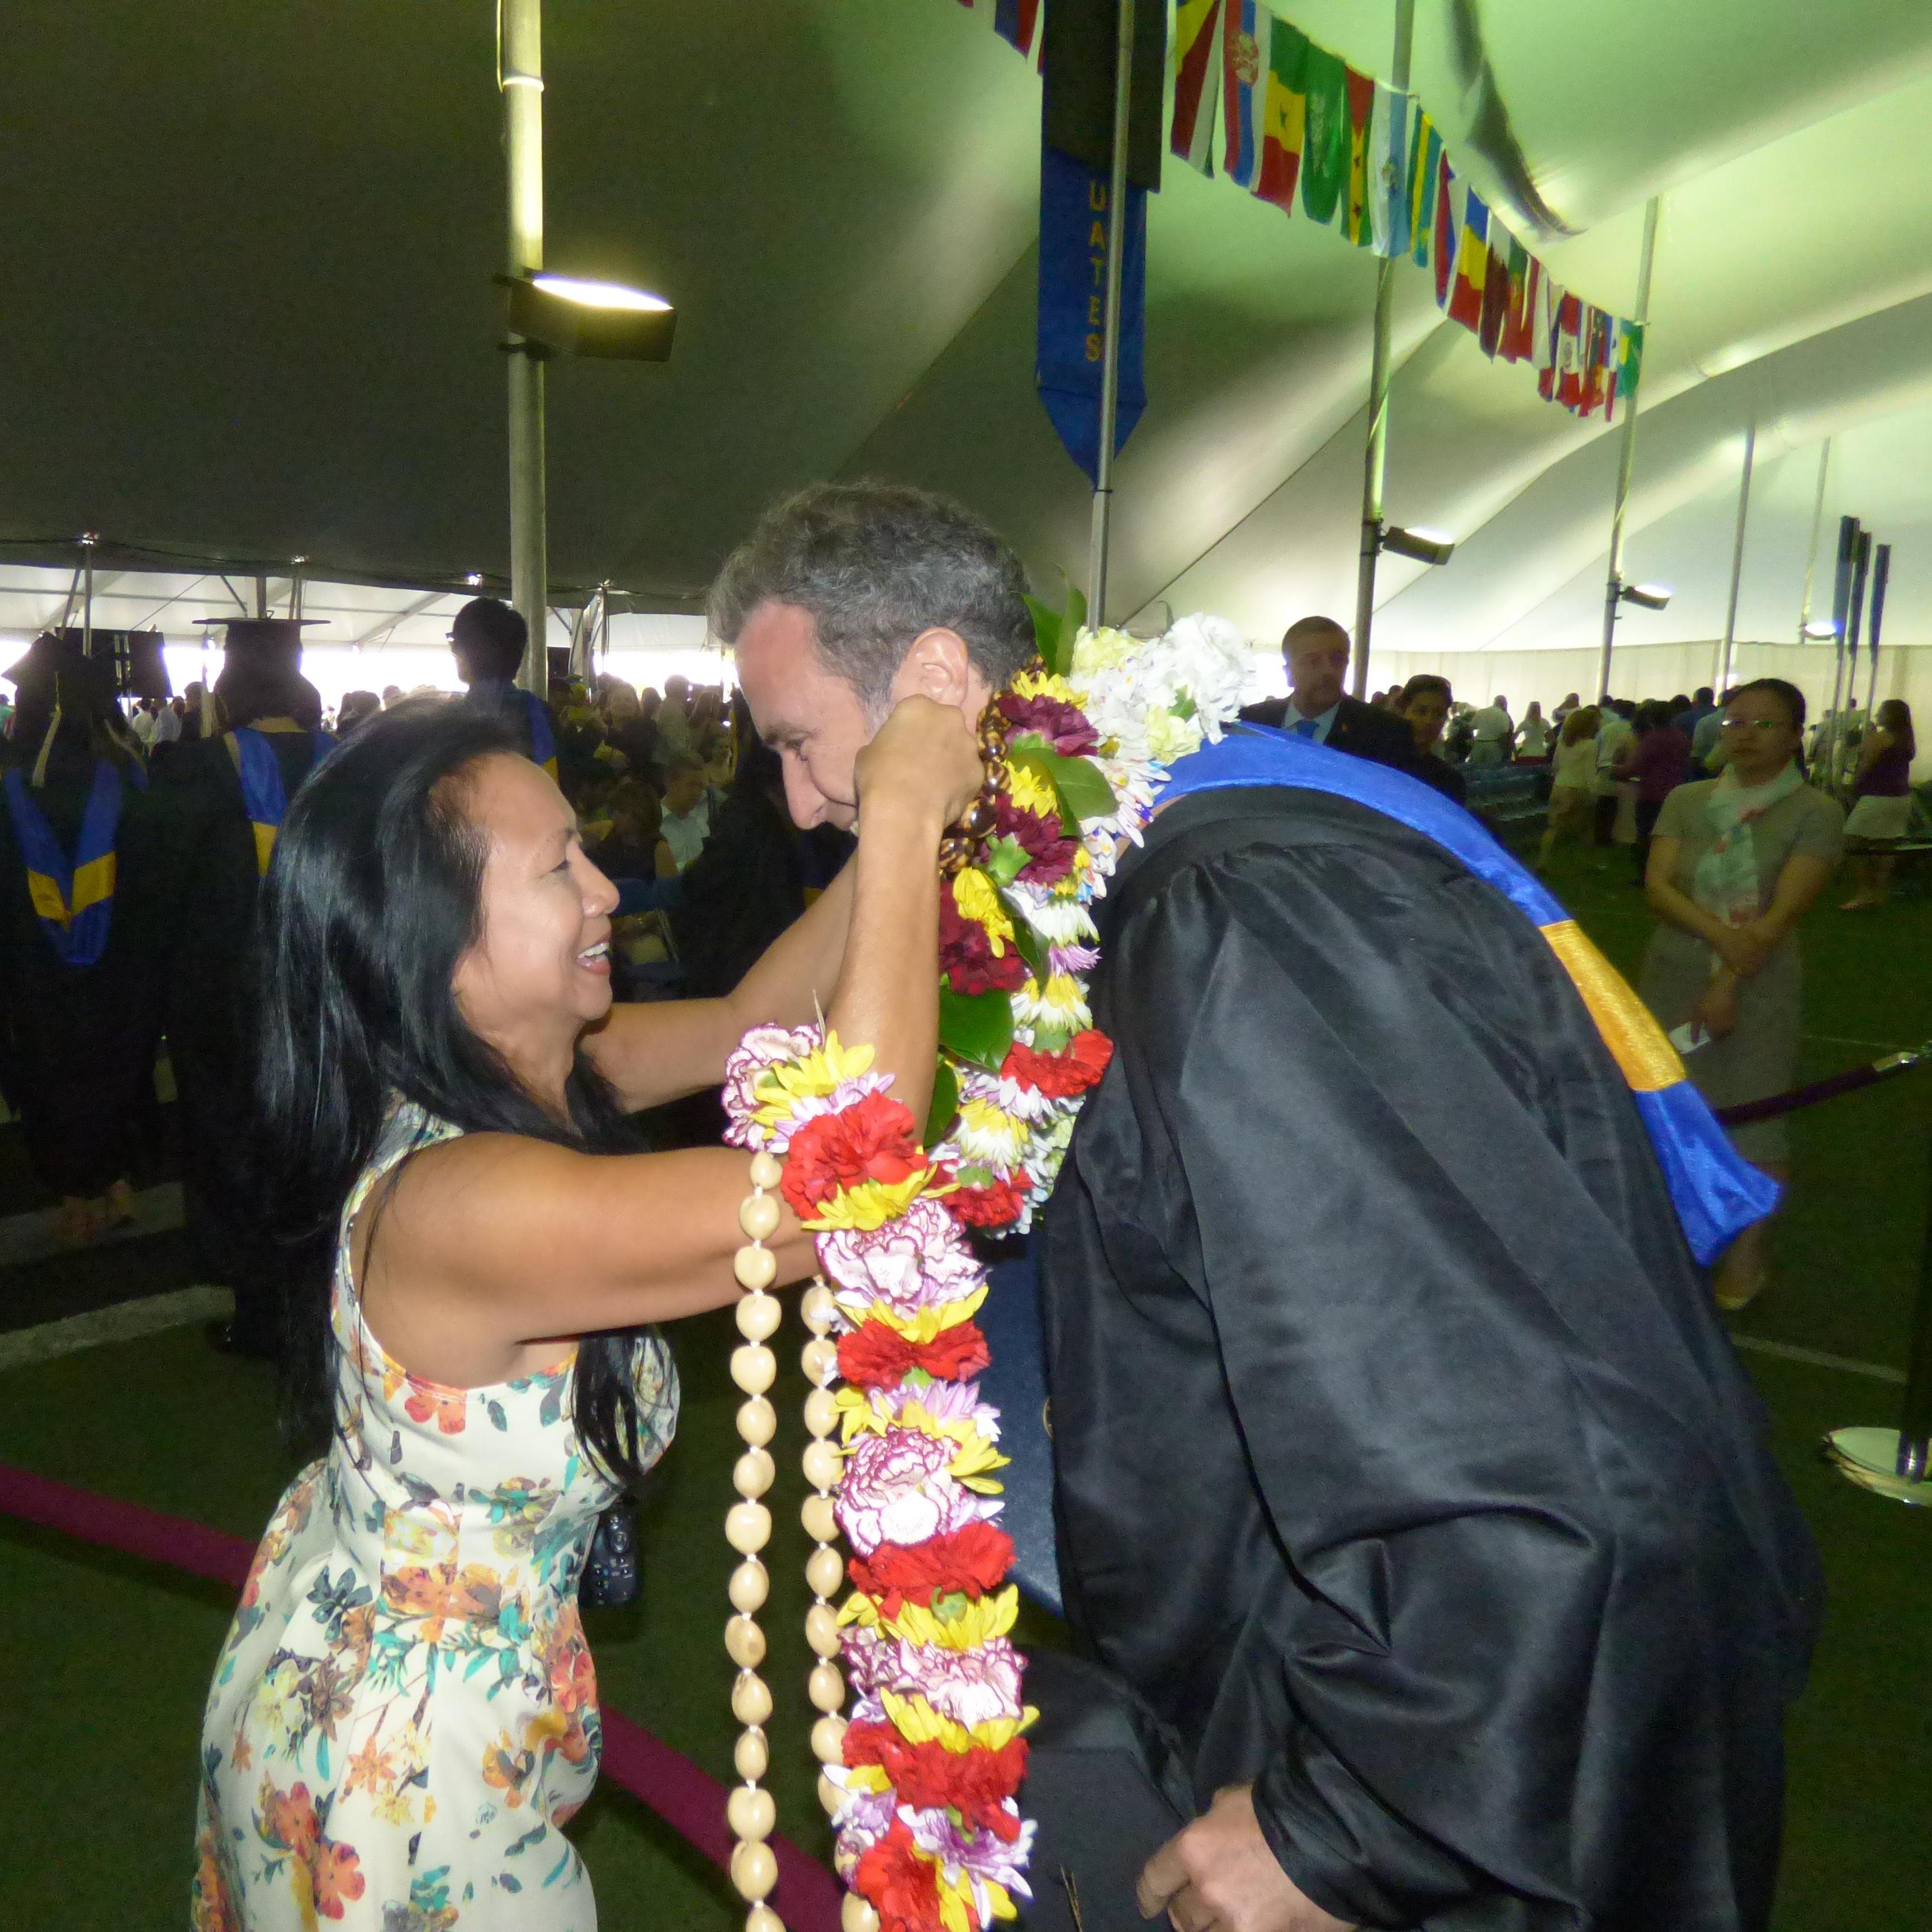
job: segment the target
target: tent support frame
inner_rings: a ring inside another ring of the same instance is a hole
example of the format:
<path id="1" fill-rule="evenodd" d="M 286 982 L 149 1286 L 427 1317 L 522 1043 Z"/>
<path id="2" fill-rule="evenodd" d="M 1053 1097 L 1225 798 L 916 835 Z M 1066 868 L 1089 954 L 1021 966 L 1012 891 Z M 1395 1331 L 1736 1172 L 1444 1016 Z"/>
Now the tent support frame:
<path id="1" fill-rule="evenodd" d="M 544 440 L 545 382 L 542 346 L 513 334 L 508 342 L 508 441 L 512 602 L 525 620 L 529 634 L 518 683 L 541 697 L 548 691 L 547 491 Z M 544 250 L 542 0 L 499 0 L 499 85 L 504 101 L 507 170 L 507 268 L 510 276 L 520 278 L 542 270 Z"/>
<path id="2" fill-rule="evenodd" d="M 1392 257 L 1378 258 L 1353 652 L 1352 693 L 1358 700 L 1366 698 L 1378 561 L 1382 543 L 1395 262 Z M 1409 87 L 1414 35 L 1414 0 L 1397 0 L 1390 86 L 1399 94 L 1406 94 Z"/>
<path id="3" fill-rule="evenodd" d="M 1601 705 L 1610 697 L 1610 676 L 1615 632 L 1624 587 L 1622 574 L 1627 507 L 1634 474 L 1641 371 L 1640 362 L 1636 387 L 1628 398 L 1614 504 L 1598 680 L 1597 702 Z M 1660 197 L 1652 196 L 1646 205 L 1634 320 L 1647 327 Z"/>

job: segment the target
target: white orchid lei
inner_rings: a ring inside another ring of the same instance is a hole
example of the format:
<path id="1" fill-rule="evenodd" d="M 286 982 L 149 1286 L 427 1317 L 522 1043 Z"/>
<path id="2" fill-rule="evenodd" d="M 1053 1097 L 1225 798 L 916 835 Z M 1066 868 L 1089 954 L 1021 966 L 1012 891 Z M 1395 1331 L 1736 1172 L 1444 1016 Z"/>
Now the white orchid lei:
<path id="1" fill-rule="evenodd" d="M 1104 893 L 1123 839 L 1138 842 L 1172 763 L 1219 736 L 1237 712 L 1250 661 L 1245 640 L 1220 620 L 1192 616 L 1150 643 L 1034 609 L 1042 658 L 995 700 L 982 733 L 995 773 L 972 852 L 942 892 L 940 1067 L 925 1134 L 862 1048 L 847 1048 L 823 1028 L 754 1028 L 731 1058 L 724 1089 L 730 1142 L 786 1157 L 783 1193 L 809 1228 L 837 1300 L 843 1467 L 835 1514 L 851 1551 L 842 1655 L 858 1699 L 827 1776 L 842 1797 L 834 1818 L 838 1869 L 890 1932 L 978 1932 L 1015 1915 L 1033 1834 L 1014 1799 L 1026 1765 L 1021 1660 L 1010 1638 L 1018 1604 L 1000 1514 L 998 1412 L 978 1399 L 988 1348 L 974 1319 L 988 1288 L 964 1228 L 1026 1229 L 1058 1173 L 1083 1097 L 1104 1073 L 1112 1046 L 1093 1026 L 1087 992 L 1098 956 L 1091 903 Z"/>

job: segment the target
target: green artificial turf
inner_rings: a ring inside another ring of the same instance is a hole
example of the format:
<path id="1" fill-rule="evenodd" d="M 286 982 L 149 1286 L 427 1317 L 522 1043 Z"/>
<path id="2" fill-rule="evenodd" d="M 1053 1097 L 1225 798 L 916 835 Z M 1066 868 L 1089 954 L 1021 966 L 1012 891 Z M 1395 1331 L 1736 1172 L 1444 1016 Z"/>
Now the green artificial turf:
<path id="1" fill-rule="evenodd" d="M 12 1739 L 0 1813 L 0 1924 L 83 1932 L 142 1932 L 184 1922 L 200 1708 L 230 1610 L 226 1592 L 0 1521 L 0 1707 Z M 1924 1818 L 1928 1766 L 1924 1601 L 1932 1569 L 1932 1518 L 1850 1487 L 1818 1461 L 1817 1441 L 1833 1425 L 1894 1420 L 1898 1390 L 1864 1377 L 1751 1353 L 1745 1358 L 1770 1408 L 1780 1458 L 1824 1550 L 1832 1594 L 1813 1684 L 1791 1726 L 1791 1798 L 1778 1932 L 1903 1932 L 1924 1923 L 1932 1873 Z M 276 1444 L 268 1374 L 212 1352 L 199 1329 L 184 1329 L 0 1376 L 0 1458 L 253 1538 L 289 1472 Z M 1902 1366 L 1932 1164 L 1932 1075 L 1917 1074 L 1800 1118 L 1795 1196 L 1776 1238 L 1777 1286 L 1738 1324 L 1739 1332 L 1894 1367 Z M 642 1604 L 588 1618 L 604 1698 L 724 1778 L 730 1777 L 724 1582 L 732 1558 L 720 1533 L 736 1444 L 724 1360 L 735 1336 L 721 1316 L 682 1324 L 674 1336 L 686 1390 L 682 1427 L 643 1512 L 646 1570 Z M 1807 1074 L 1822 1073 L 1932 1033 L 1932 902 L 1914 902 L 1876 920 L 1819 913 L 1808 927 Z M 719 1875 L 608 1781 L 577 1828 L 608 1928 L 728 1932 L 741 1916 Z M 796 1453 L 802 1444 L 795 1345 L 777 1394 L 782 1418 L 768 1675 L 780 1696 L 772 1729 L 782 1828 L 821 1858 L 827 1849 L 808 1750 Z M 1649 926 L 1622 854 L 1604 874 L 1573 854 L 1550 882 L 1619 964 L 1633 970 Z M 1049 1620 L 1029 1618 L 1029 1642 L 1057 1640 Z"/>

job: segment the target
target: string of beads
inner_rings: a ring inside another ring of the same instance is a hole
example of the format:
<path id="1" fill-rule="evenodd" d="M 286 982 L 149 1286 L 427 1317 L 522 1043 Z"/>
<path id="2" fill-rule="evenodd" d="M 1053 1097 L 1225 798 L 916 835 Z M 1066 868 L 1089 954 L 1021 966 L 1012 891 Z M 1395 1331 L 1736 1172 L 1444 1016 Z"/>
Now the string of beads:
<path id="1" fill-rule="evenodd" d="M 744 1728 L 734 1746 L 734 1765 L 743 1783 L 731 1790 L 727 1818 L 735 1840 L 728 1870 L 734 1886 L 748 1904 L 745 1932 L 784 1932 L 779 1916 L 764 1902 L 778 1882 L 777 1858 L 768 1841 L 776 1825 L 775 1800 L 760 1783 L 769 1769 L 770 1750 L 766 1731 L 773 1702 L 770 1687 L 757 1672 L 766 1653 L 766 1636 L 755 1618 L 769 1596 L 769 1575 L 758 1554 L 770 1540 L 772 1517 L 762 1498 L 775 1480 L 776 1467 L 768 1447 L 776 1430 L 776 1414 L 767 1394 L 776 1377 L 776 1358 L 766 1343 L 781 1324 L 782 1306 L 768 1291 L 777 1276 L 776 1256 L 764 1244 L 778 1228 L 782 1210 L 774 1190 L 782 1177 L 781 1162 L 761 1151 L 749 1162 L 752 1192 L 740 1205 L 738 1222 L 748 1241 L 734 1255 L 734 1274 L 746 1294 L 736 1306 L 736 1324 L 744 1341 L 730 1358 L 731 1379 L 747 1398 L 738 1409 L 736 1426 L 746 1447 L 734 1467 L 733 1482 L 740 1498 L 725 1517 L 725 1538 L 742 1558 L 729 1580 L 728 1594 L 734 1612 L 725 1628 L 725 1648 L 739 1670 L 730 1694 L 733 1715 Z"/>

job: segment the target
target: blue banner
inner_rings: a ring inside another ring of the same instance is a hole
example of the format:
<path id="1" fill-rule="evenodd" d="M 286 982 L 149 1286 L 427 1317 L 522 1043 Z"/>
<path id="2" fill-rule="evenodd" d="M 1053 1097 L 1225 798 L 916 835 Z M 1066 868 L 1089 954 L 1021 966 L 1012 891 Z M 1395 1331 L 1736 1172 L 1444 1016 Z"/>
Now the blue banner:
<path id="1" fill-rule="evenodd" d="M 1109 176 L 1042 143 L 1039 313 L 1035 379 L 1043 404 L 1068 452 L 1093 482 L 1097 482 L 1110 188 Z M 1126 189 L 1115 449 L 1122 448 L 1145 407 L 1144 360 L 1146 243 L 1146 190 L 1131 187 Z"/>

